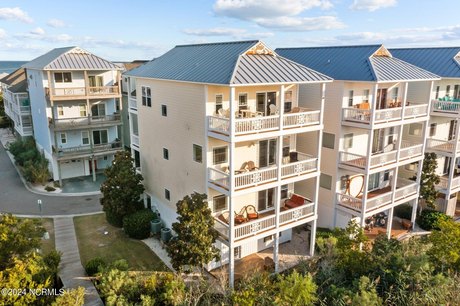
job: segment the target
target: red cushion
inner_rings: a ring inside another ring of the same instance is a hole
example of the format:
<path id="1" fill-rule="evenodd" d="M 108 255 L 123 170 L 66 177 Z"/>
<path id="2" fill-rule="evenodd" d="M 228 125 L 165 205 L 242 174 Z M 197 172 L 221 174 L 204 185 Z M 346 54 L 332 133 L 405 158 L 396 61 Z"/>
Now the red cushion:
<path id="1" fill-rule="evenodd" d="M 290 200 L 296 204 L 298 206 L 300 206 L 304 204 L 304 198 L 301 197 L 295 194 L 292 195 Z"/>

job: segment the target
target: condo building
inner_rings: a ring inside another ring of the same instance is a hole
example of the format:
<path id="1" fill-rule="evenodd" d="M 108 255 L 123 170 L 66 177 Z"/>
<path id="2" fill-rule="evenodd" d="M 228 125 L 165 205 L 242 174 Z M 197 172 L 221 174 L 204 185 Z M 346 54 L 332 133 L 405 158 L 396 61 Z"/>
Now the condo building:
<path id="1" fill-rule="evenodd" d="M 350 46 L 276 49 L 278 54 L 330 76 L 335 80 L 326 87 L 324 118 L 324 127 L 321 152 L 322 156 L 318 211 L 318 225 L 326 227 L 345 227 L 350 220 L 357 220 L 361 226 L 366 227 L 377 218 L 385 218 L 385 230 L 390 237 L 395 206 L 406 204 L 412 205 L 412 225 L 415 220 L 419 191 L 421 170 L 425 149 L 425 140 L 429 133 L 429 120 L 433 82 L 440 79 L 437 75 L 396 58 L 383 45 L 369 45 L 367 46 Z"/>
<path id="2" fill-rule="evenodd" d="M 460 157 L 459 134 L 460 106 L 460 47 L 445 47 L 441 48 L 413 48 L 391 49 L 392 54 L 396 57 L 425 69 L 440 76 L 441 80 L 436 80 L 431 92 L 431 100 L 429 131 L 426 141 L 426 151 L 436 153 L 437 157 L 437 173 L 440 177 L 440 183 L 436 186 L 438 190 L 437 209 L 451 216 L 460 215 L 460 209 L 458 193 L 460 189 Z"/>
<path id="3" fill-rule="evenodd" d="M 209 270 L 228 264 L 230 284 L 234 279 L 235 261 L 264 249 L 273 248 L 273 260 L 278 271 L 279 244 L 291 240 L 293 227 L 309 224 L 310 238 L 305 245 L 311 255 L 314 249 L 317 212 L 323 121 L 324 95 L 326 84 L 332 80 L 325 75 L 282 57 L 258 40 L 237 42 L 185 45 L 177 46 L 158 58 L 124 74 L 129 108 L 132 153 L 138 170 L 144 177 L 146 205 L 159 212 L 164 225 L 168 227 L 177 220 L 176 203 L 186 195 L 196 192 L 207 194 L 209 206 L 215 219 L 215 226 L 220 235 L 216 245 L 221 251 L 221 261 L 208 264 Z"/>
<path id="4" fill-rule="evenodd" d="M 50 162 L 50 171 L 54 180 L 61 181 L 66 178 L 91 175 L 95 178 L 97 170 L 110 166 L 115 152 L 122 149 L 120 132 L 121 120 L 119 113 L 121 94 L 119 87 L 120 68 L 112 63 L 77 47 L 67 47 L 55 49 L 27 63 L 12 75 L 20 73 L 22 82 L 19 91 L 3 79 L 0 81 L 4 89 L 8 107 L 7 115 L 14 121 L 16 131 L 22 136 L 33 136 L 39 149 Z"/>

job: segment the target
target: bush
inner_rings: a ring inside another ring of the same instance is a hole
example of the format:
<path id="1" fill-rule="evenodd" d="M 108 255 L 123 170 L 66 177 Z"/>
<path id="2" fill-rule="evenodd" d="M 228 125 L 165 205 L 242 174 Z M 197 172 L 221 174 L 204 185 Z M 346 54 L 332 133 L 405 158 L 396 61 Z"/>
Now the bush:
<path id="1" fill-rule="evenodd" d="M 86 274 L 87 272 L 88 276 L 93 276 L 97 273 L 103 268 L 107 265 L 104 259 L 100 257 L 95 257 L 87 262 L 85 266 Z"/>
<path id="2" fill-rule="evenodd" d="M 394 212 L 395 216 L 399 217 L 399 218 L 411 220 L 412 214 L 412 206 L 411 206 L 407 204 L 403 204 L 395 207 Z"/>
<path id="3" fill-rule="evenodd" d="M 120 260 L 116 260 L 110 264 L 110 268 L 112 269 L 116 269 L 120 271 L 127 271 L 129 269 L 129 265 L 127 261 L 124 259 L 118 259 Z"/>
<path id="4" fill-rule="evenodd" d="M 27 138 L 23 139 L 19 139 L 9 145 L 9 150 L 14 157 L 16 162 L 22 169 L 21 169 L 26 180 L 33 183 L 38 183 L 45 184 L 50 176 L 48 168 L 48 161 L 37 149 L 33 138 Z"/>
<path id="5" fill-rule="evenodd" d="M 125 233 L 131 238 L 140 239 L 144 239 L 150 237 L 150 221 L 151 221 L 157 218 L 157 215 L 149 209 L 144 209 L 139 211 L 138 211 L 124 217 L 123 220 L 123 228 Z"/>
<path id="6" fill-rule="evenodd" d="M 417 218 L 416 223 L 423 229 L 428 231 L 435 230 L 439 230 L 439 222 L 442 221 L 446 221 L 451 220 L 451 217 L 450 217 L 445 214 L 441 212 L 428 209 L 424 209 L 421 213 Z"/>
<path id="7" fill-rule="evenodd" d="M 54 187 L 50 186 L 46 186 L 44 189 L 49 192 L 55 191 L 56 189 Z"/>

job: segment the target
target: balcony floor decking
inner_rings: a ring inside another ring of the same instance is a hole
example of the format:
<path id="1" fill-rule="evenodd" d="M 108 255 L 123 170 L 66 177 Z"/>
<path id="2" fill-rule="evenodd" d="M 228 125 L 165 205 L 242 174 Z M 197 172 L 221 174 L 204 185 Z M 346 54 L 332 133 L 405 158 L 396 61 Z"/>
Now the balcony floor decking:
<path id="1" fill-rule="evenodd" d="M 399 218 L 394 218 L 392 222 L 391 237 L 395 239 L 397 239 L 405 234 L 409 232 L 410 231 L 404 228 L 403 227 Z M 382 234 L 386 235 L 386 227 L 377 227 L 377 226 L 369 230 L 364 230 L 364 233 L 370 241 L 374 241 L 375 240 L 377 236 Z"/>

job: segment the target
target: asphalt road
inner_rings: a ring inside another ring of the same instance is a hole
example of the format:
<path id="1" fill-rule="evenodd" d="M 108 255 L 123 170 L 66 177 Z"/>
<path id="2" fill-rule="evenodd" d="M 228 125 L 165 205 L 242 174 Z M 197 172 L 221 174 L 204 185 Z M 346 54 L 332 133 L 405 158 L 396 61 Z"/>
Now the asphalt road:
<path id="1" fill-rule="evenodd" d="M 42 215 L 66 215 L 85 214 L 99 212 L 103 209 L 99 202 L 99 195 L 83 196 L 72 197 L 66 196 L 50 196 L 37 194 L 33 193 L 26 189 L 10 160 L 2 145 L 0 143 L 0 212 L 27 215 L 35 215 L 39 216 L 40 214 L 37 202 L 39 198 L 42 202 Z"/>

